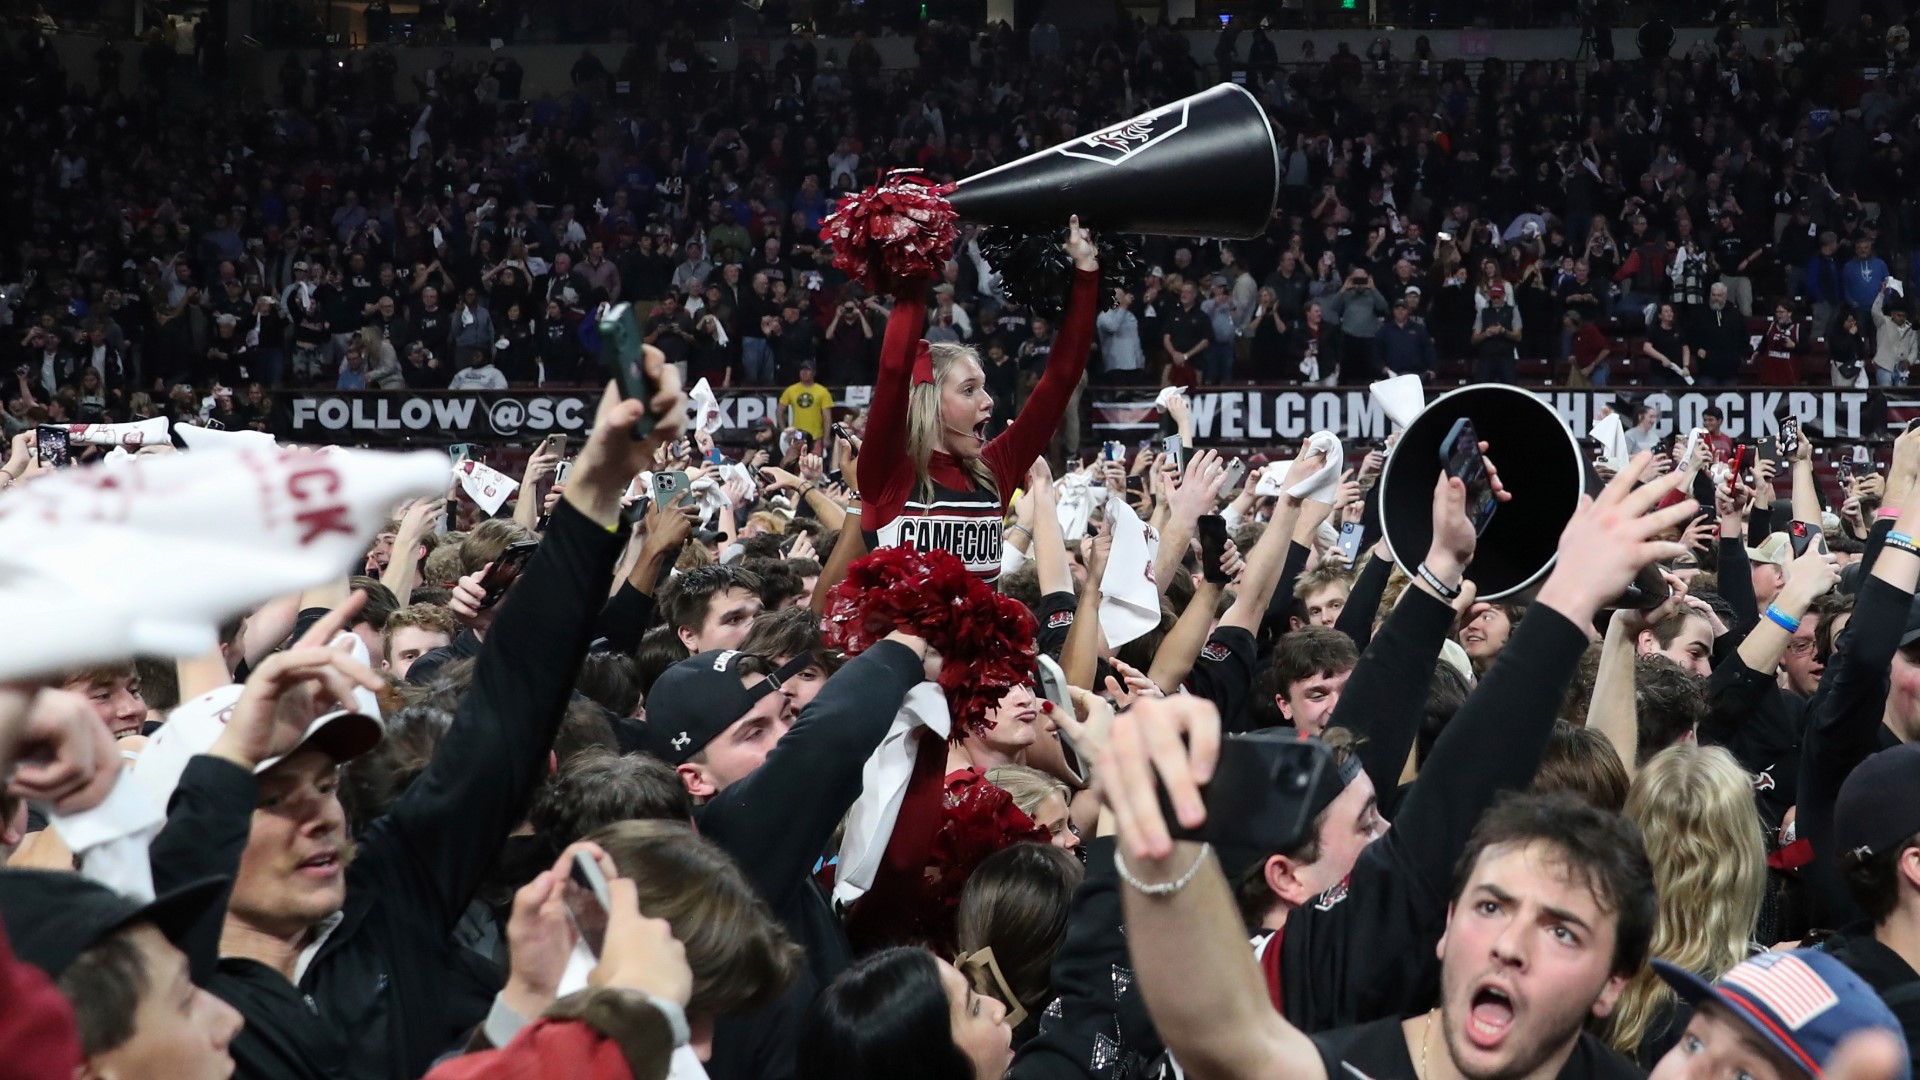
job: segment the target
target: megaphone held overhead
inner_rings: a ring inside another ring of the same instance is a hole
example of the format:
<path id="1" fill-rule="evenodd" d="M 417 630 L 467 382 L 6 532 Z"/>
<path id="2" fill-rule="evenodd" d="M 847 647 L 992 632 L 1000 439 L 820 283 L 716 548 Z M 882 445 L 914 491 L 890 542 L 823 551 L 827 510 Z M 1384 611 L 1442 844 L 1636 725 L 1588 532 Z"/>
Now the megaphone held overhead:
<path id="1" fill-rule="evenodd" d="M 1033 231 L 1059 230 L 1070 215 L 1077 215 L 1084 226 L 1108 232 L 1245 239 L 1263 232 L 1279 196 L 1280 171 L 1278 147 L 1263 109 L 1246 89 L 1229 82 L 1099 131 L 1073 139 L 958 182 L 947 199 L 963 219 Z"/>

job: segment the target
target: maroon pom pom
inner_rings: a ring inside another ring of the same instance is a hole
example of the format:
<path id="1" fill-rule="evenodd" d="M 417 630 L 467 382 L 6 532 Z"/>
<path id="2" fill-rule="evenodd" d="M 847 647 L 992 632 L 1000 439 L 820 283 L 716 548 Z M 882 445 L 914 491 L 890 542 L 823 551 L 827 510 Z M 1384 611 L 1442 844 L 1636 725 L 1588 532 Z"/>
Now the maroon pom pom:
<path id="1" fill-rule="evenodd" d="M 940 276 L 958 241 L 957 214 L 944 197 L 953 187 L 937 185 L 912 170 L 896 170 L 879 185 L 843 199 L 822 224 L 821 232 L 834 251 L 834 264 L 873 293 L 892 293 L 895 283 L 907 278 L 934 278 Z"/>
<path id="2" fill-rule="evenodd" d="M 946 551 L 919 552 L 910 547 L 882 548 L 856 561 L 830 595 L 822 630 L 827 643 L 851 656 L 864 651 L 896 629 L 923 638 L 943 659 L 939 681 L 954 721 L 953 738 L 992 727 L 987 715 L 1010 688 L 1032 683 L 1035 661 L 1032 617 L 1024 605 L 998 593 L 970 573 L 956 556 Z"/>

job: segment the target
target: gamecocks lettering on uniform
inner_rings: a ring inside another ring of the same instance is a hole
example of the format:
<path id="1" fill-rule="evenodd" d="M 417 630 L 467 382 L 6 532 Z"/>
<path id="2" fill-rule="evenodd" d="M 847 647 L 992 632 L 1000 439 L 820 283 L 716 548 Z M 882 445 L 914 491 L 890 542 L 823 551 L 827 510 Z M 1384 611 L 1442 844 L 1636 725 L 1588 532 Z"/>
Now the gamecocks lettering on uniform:
<path id="1" fill-rule="evenodd" d="M 879 529 L 878 546 L 913 546 L 917 551 L 944 550 L 958 557 L 970 572 L 991 578 L 998 575 L 1003 549 L 1002 515 L 997 505 L 990 503 L 936 502 L 930 505 L 910 501 L 901 516 Z"/>

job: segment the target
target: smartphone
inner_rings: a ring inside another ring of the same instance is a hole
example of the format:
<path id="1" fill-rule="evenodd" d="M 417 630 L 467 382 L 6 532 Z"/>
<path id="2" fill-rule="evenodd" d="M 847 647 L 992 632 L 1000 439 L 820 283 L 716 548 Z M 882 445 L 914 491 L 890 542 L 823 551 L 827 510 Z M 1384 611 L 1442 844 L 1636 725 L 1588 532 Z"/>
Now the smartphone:
<path id="1" fill-rule="evenodd" d="M 1792 416 L 1780 420 L 1779 450 L 1783 459 L 1791 459 L 1797 454 L 1800 444 L 1801 435 L 1798 420 Z"/>
<path id="2" fill-rule="evenodd" d="M 650 403 L 658 387 L 645 370 L 645 352 L 636 315 L 628 303 L 602 305 L 598 315 L 602 363 L 611 369 L 624 399 Z M 636 423 L 632 433 L 634 438 L 643 438 L 650 434 L 657 421 L 650 409 L 646 409 Z"/>
<path id="3" fill-rule="evenodd" d="M 57 468 L 66 468 L 71 464 L 70 445 L 70 432 L 67 427 L 54 425 L 41 425 L 37 427 L 36 442 L 38 462 L 44 467 Z"/>
<path id="4" fill-rule="evenodd" d="M 1440 461 L 1447 474 L 1461 480 L 1466 489 L 1466 513 L 1477 534 L 1483 532 L 1494 515 L 1497 505 L 1479 445 L 1477 430 L 1470 419 L 1462 418 L 1454 424 L 1440 445 Z"/>
<path id="5" fill-rule="evenodd" d="M 1206 582 L 1223 585 L 1230 583 L 1230 578 L 1221 566 L 1229 536 L 1225 519 L 1217 514 L 1207 514 L 1197 518 L 1197 529 L 1201 545 L 1203 577 Z"/>
<path id="6" fill-rule="evenodd" d="M 610 893 L 605 876 L 592 856 L 585 852 L 575 852 L 568 878 L 562 889 L 569 918 L 582 940 L 597 959 L 602 951 L 607 923 L 607 914 L 611 904 Z"/>
<path id="7" fill-rule="evenodd" d="M 1773 437 L 1763 437 L 1756 441 L 1757 459 L 1777 464 L 1781 462 L 1782 458 L 1778 440 Z"/>
<path id="8" fill-rule="evenodd" d="M 1239 458 L 1234 458 L 1227 463 L 1226 470 L 1226 476 L 1222 491 L 1232 491 L 1238 489 L 1245 473 L 1246 466 L 1244 460 Z"/>
<path id="9" fill-rule="evenodd" d="M 1327 748 L 1316 740 L 1301 739 L 1295 731 L 1283 728 L 1224 737 L 1212 779 L 1201 791 L 1208 818 L 1200 828 L 1189 830 L 1180 825 L 1163 790 L 1159 798 L 1170 835 L 1176 839 L 1204 841 L 1235 849 L 1268 852 L 1292 850 L 1307 832 L 1315 794 L 1324 786 L 1342 783 Z"/>
<path id="10" fill-rule="evenodd" d="M 1748 445 L 1742 444 L 1737 447 L 1725 484 L 1726 490 L 1730 493 L 1734 491 L 1741 480 L 1743 471 L 1746 466 L 1749 450 Z"/>
<path id="11" fill-rule="evenodd" d="M 1176 473 L 1184 471 L 1184 450 L 1181 438 L 1177 435 L 1169 435 L 1162 440 L 1162 452 L 1173 462 Z"/>
<path id="12" fill-rule="evenodd" d="M 1109 440 L 1103 444 L 1101 460 L 1106 461 L 1123 463 L 1125 459 L 1125 447 L 1119 440 Z"/>
<path id="13" fill-rule="evenodd" d="M 563 433 L 548 435 L 544 441 L 544 448 L 546 452 L 556 455 L 564 455 L 567 441 L 567 436 Z"/>
<path id="14" fill-rule="evenodd" d="M 1356 565 L 1364 532 L 1364 523 L 1351 521 L 1342 523 L 1336 547 L 1344 555 L 1348 568 Z"/>
<path id="15" fill-rule="evenodd" d="M 831 429 L 836 438 L 851 444 L 856 441 L 855 437 L 849 428 L 844 423 L 836 422 L 832 424 Z"/>
<path id="16" fill-rule="evenodd" d="M 469 460 L 478 460 L 480 456 L 479 448 L 476 444 L 468 443 L 456 443 L 449 446 L 449 453 L 454 466 Z"/>
<path id="17" fill-rule="evenodd" d="M 519 577 L 527 561 L 538 546 L 539 541 L 521 541 L 510 544 L 500 557 L 496 558 L 480 582 L 485 594 L 482 603 L 482 608 L 490 608 L 496 605 L 508 589 Z"/>
<path id="18" fill-rule="evenodd" d="M 571 460 L 563 460 L 556 465 L 554 476 L 554 484 L 563 484 L 568 481 L 572 464 Z"/>
<path id="19" fill-rule="evenodd" d="M 1835 474 L 1838 481 L 1843 487 L 1851 484 L 1854 478 L 1854 463 L 1849 460 L 1839 460 L 1834 463 Z"/>
<path id="20" fill-rule="evenodd" d="M 690 488 L 690 483 L 687 473 L 677 470 L 668 470 L 654 473 L 654 500 L 663 508 L 671 505 L 686 494 Z"/>
<path id="21" fill-rule="evenodd" d="M 1789 534 L 1792 551 L 1795 558 L 1803 556 L 1817 538 L 1820 551 L 1825 552 L 1827 548 L 1823 535 L 1817 527 L 1805 521 L 1796 520 L 1789 523 Z"/>

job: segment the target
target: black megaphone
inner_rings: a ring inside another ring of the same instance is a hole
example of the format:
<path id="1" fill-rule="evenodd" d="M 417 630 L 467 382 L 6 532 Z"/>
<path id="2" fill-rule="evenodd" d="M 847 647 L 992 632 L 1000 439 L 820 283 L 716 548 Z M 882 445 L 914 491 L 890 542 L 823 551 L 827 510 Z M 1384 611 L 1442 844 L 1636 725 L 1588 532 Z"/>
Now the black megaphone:
<path id="1" fill-rule="evenodd" d="M 1040 233 L 1060 230 L 1070 215 L 1078 215 L 1082 225 L 1101 232 L 1244 239 L 1262 234 L 1277 202 L 1281 176 L 1277 141 L 1261 105 L 1246 89 L 1228 82 L 1086 136 L 1080 136 L 960 181 L 947 198 L 963 219 Z"/>

